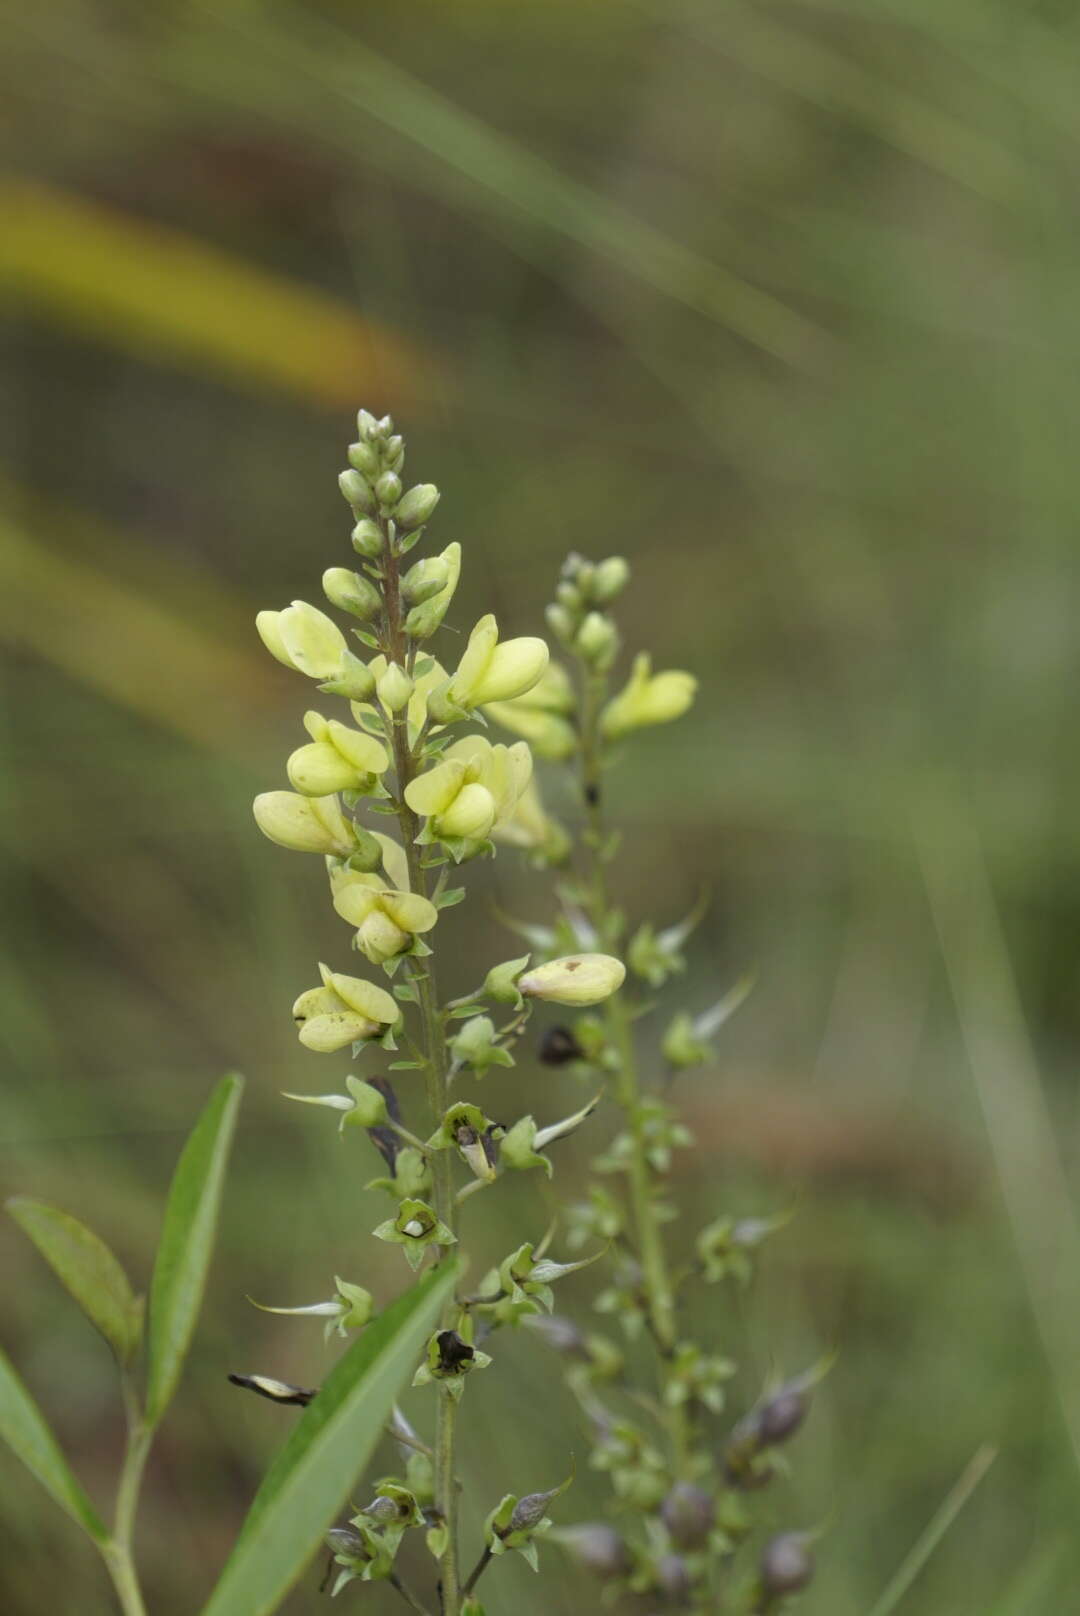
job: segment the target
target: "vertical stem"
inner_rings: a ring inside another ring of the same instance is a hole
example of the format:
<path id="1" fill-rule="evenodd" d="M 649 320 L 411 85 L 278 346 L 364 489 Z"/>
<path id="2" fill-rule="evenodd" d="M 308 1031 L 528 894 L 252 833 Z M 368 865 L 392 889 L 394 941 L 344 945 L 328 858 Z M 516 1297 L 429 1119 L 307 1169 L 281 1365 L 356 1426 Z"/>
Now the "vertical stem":
<path id="1" fill-rule="evenodd" d="M 152 1440 L 152 1432 L 144 1421 L 135 1391 L 126 1372 L 122 1378 L 122 1390 L 127 1421 L 127 1444 L 118 1488 L 113 1533 L 103 1553 L 124 1616 L 147 1616 L 132 1555 L 135 1516 L 143 1472 Z"/>
<path id="2" fill-rule="evenodd" d="M 661 1383 L 666 1386 L 677 1340 L 676 1313 L 661 1225 L 657 1217 L 641 1104 L 641 1094 L 630 1012 L 622 994 L 607 1000 L 606 1017 L 611 1042 L 617 1055 L 616 1098 L 625 1116 L 632 1144 L 628 1175 L 628 1191 L 641 1266 L 650 1330 L 661 1360 Z M 616 946 L 616 939 L 611 936 L 611 905 L 605 869 L 606 826 L 604 821 L 599 716 L 607 691 L 607 676 L 586 669 L 581 732 L 581 770 L 587 825 L 584 841 L 589 853 L 589 914 L 602 946 Z M 676 1472 L 686 1475 L 689 1463 L 691 1434 L 685 1406 L 680 1403 L 669 1408 L 668 1421 Z"/>
<path id="3" fill-rule="evenodd" d="M 457 1537 L 457 1490 L 454 1471 L 454 1437 L 456 1402 L 441 1385 L 438 1390 L 435 1450 L 435 1505 L 447 1529 L 447 1547 L 440 1562 L 442 1616 L 459 1616 L 461 1598 Z M 446 1048 L 431 957 L 413 962 L 412 981 L 416 989 L 422 1026 L 425 1090 L 432 1133 L 440 1126 L 448 1104 Z M 409 740 L 407 708 L 394 715 L 391 736 L 396 778 L 397 808 L 412 892 L 428 896 L 427 877 L 416 841 L 420 828 L 419 820 L 405 801 L 404 792 L 417 770 Z M 387 656 L 403 668 L 407 666 L 408 647 L 403 625 L 399 562 L 388 531 L 384 548 L 384 595 Z M 457 1211 L 454 1194 L 450 1151 L 432 1152 L 433 1207 L 440 1220 L 456 1233 Z M 452 1295 L 443 1307 L 442 1329 L 453 1327 L 457 1306 Z"/>

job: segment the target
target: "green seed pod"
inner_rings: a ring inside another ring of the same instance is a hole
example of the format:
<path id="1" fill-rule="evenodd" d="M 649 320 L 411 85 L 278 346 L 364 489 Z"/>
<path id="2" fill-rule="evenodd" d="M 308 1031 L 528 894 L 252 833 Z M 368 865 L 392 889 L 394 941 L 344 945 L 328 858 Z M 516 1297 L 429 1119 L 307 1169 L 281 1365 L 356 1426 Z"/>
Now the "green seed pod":
<path id="1" fill-rule="evenodd" d="M 371 486 L 361 474 L 354 469 L 348 469 L 339 475 L 339 486 L 343 496 L 356 512 L 370 513 L 375 507 L 375 501 Z"/>
<path id="2" fill-rule="evenodd" d="M 373 584 L 361 575 L 346 568 L 336 567 L 324 572 L 322 582 L 325 595 L 331 604 L 365 621 L 374 617 L 381 608 L 381 599 Z"/>

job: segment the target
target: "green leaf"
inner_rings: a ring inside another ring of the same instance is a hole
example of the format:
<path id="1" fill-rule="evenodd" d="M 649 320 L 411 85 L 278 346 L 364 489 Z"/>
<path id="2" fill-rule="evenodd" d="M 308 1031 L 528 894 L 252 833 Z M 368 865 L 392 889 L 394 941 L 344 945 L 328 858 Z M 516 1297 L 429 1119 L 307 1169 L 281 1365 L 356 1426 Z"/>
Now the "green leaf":
<path id="1" fill-rule="evenodd" d="M 31 1198 L 19 1196 L 7 1200 L 7 1210 L 32 1241 L 91 1322 L 110 1345 L 121 1364 L 128 1364 L 138 1348 L 142 1329 L 142 1309 L 118 1260 L 100 1238 L 69 1214 Z"/>
<path id="2" fill-rule="evenodd" d="M 305 1412 L 261 1484 L 229 1559 L 201 1616 L 264 1616 L 275 1610 L 311 1558 L 380 1437 L 396 1397 L 412 1375 L 417 1358 L 456 1279 L 456 1264 L 446 1261 L 369 1325 L 338 1362 Z"/>
<path id="3" fill-rule="evenodd" d="M 150 1290 L 146 1419 L 152 1427 L 159 1422 L 175 1390 L 201 1302 L 211 1254 L 228 1153 L 244 1081 L 234 1073 L 220 1080 L 185 1146 L 172 1179 Z"/>
<path id="4" fill-rule="evenodd" d="M 80 1484 L 72 1472 L 41 1412 L 4 1353 L 0 1350 L 0 1435 L 62 1509 L 99 1543 L 106 1543 L 109 1535 Z"/>

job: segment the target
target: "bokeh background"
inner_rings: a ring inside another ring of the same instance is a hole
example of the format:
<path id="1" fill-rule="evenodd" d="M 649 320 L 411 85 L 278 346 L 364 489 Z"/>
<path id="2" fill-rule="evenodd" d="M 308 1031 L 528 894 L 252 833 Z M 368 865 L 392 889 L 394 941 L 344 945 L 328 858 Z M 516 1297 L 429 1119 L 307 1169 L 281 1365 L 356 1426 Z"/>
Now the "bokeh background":
<path id="1" fill-rule="evenodd" d="M 152 1466 L 140 1542 L 154 1616 L 196 1610 L 290 1415 L 229 1388 L 230 1368 L 315 1382 L 326 1363 L 316 1326 L 261 1316 L 244 1300 L 314 1301 L 336 1271 L 389 1295 L 403 1276 L 366 1238 L 381 1203 L 361 1190 L 374 1161 L 277 1091 L 333 1086 L 290 1032 L 291 999 L 345 940 L 311 864 L 273 849 L 253 830 L 250 796 L 280 782 L 305 694 L 256 644 L 253 611 L 316 593 L 319 572 L 350 555 L 336 477 L 358 404 L 392 412 L 410 439 L 410 471 L 445 490 L 432 536 L 466 543 L 457 624 L 494 605 L 506 631 L 535 632 L 564 552 L 625 553 L 636 573 L 623 613 L 626 640 L 703 681 L 694 718 L 643 739 L 617 779 L 628 831 L 618 873 L 632 916 L 674 920 L 707 888 L 713 905 L 674 1003 L 701 1006 L 753 965 L 758 990 L 725 1032 L 722 1059 L 682 1086 L 700 1145 L 678 1163 L 683 1239 L 716 1213 L 797 1209 L 748 1296 L 695 1299 L 698 1327 L 744 1362 L 732 1405 L 752 1401 L 765 1374 L 841 1351 L 783 1483 L 761 1503 L 770 1524 L 826 1527 L 808 1616 L 863 1616 L 982 1447 L 998 1455 L 901 1608 L 927 1616 L 1033 1616 L 1072 1608 L 1080 1565 L 1080 1255 L 1071 1197 L 1078 1140 L 1077 545 L 1078 32 L 1073 7 L 969 0 L 622 0 L 208 3 L 51 0 L 2 10 L 0 308 L 4 341 L 0 631 L 10 650 L 1 825 L 7 943 L 2 970 L 3 1188 L 50 1197 L 98 1227 L 145 1282 L 171 1163 L 215 1076 L 236 1067 L 250 1078 L 211 1290 L 191 1364 Z M 2 1228 L 3 1338 L 97 1497 L 106 1496 L 119 1435 L 108 1354 L 14 1229 Z M 472 1529 L 501 1492 L 554 1485 L 585 1444 L 539 1344 L 511 1340 L 467 1411 Z M 16 1616 L 112 1609 L 92 1553 L 7 1457 L 0 1460 L 0 1607 Z M 545 888 L 502 857 L 454 919 L 461 988 L 512 947 L 495 909 L 544 918 Z M 594 1590 L 551 1550 L 541 1581 L 519 1561 L 491 1572 L 489 1597 L 526 1615 L 593 1608 Z M 523 1184 L 476 1215 L 476 1244 L 494 1257 L 543 1224 L 535 1186 Z M 579 1099 L 528 1060 L 502 1086 L 505 1110 Z M 605 1488 L 582 1464 L 565 1515 L 594 1516 Z M 313 1571 L 286 1609 L 320 1611 Z M 345 1596 L 389 1613 L 391 1591 Z"/>

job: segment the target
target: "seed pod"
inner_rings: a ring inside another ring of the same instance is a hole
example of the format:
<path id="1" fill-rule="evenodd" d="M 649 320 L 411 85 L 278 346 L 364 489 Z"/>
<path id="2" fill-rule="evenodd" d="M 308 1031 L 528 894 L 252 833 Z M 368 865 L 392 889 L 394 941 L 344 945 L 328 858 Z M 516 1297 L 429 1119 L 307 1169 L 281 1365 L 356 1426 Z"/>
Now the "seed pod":
<path id="1" fill-rule="evenodd" d="M 761 1407 L 757 1415 L 757 1423 L 762 1443 L 768 1445 L 780 1444 L 789 1439 L 802 1424 L 807 1414 L 809 1405 L 807 1397 L 800 1389 L 782 1389 Z"/>
<path id="2" fill-rule="evenodd" d="M 771 1598 L 778 1598 L 805 1588 L 811 1580 L 814 1569 L 814 1560 L 807 1547 L 805 1534 L 789 1532 L 775 1536 L 766 1544 L 762 1554 L 760 1569 L 763 1592 Z"/>
<path id="3" fill-rule="evenodd" d="M 694 1549 L 704 1543 L 713 1525 L 714 1507 L 712 1499 L 704 1489 L 690 1482 L 680 1481 L 675 1484 L 662 1503 L 660 1511 L 661 1517 L 674 1543 L 682 1549 Z"/>
<path id="4" fill-rule="evenodd" d="M 554 1066 L 560 1066 L 584 1058 L 584 1051 L 572 1031 L 564 1026 L 555 1026 L 546 1030 L 539 1044 L 538 1057 L 541 1063 Z"/>

